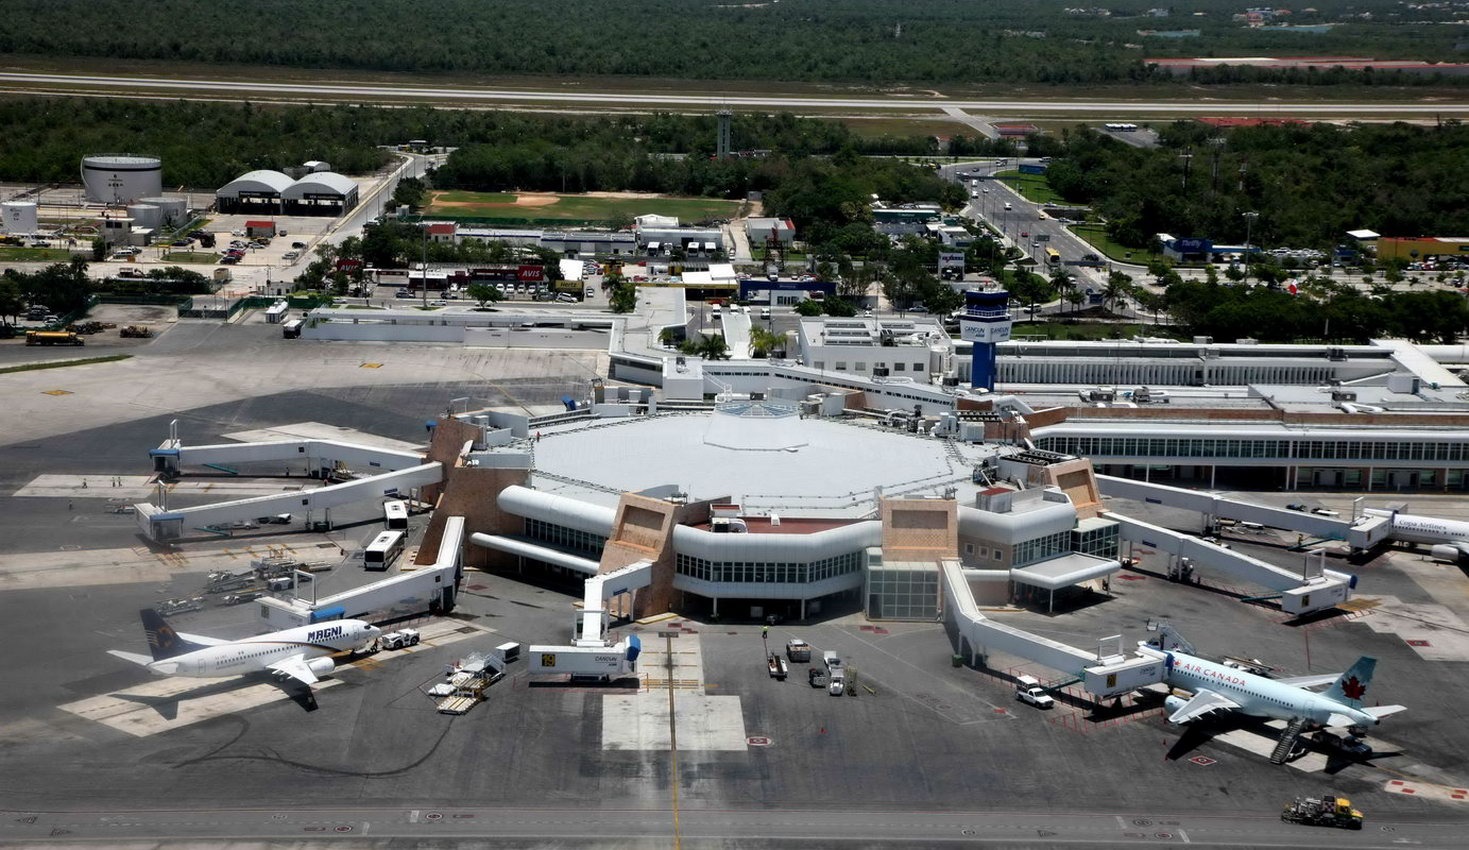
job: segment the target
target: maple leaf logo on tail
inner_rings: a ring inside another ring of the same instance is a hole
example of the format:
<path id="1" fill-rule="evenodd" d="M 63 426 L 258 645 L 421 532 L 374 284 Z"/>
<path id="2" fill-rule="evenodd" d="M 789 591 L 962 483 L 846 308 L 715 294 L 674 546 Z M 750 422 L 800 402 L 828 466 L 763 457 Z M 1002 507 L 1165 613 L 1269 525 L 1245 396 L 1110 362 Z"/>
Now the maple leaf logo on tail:
<path id="1" fill-rule="evenodd" d="M 1360 700 L 1365 695 L 1366 685 L 1355 676 L 1351 676 L 1342 682 L 1341 688 L 1345 696 L 1354 700 Z"/>

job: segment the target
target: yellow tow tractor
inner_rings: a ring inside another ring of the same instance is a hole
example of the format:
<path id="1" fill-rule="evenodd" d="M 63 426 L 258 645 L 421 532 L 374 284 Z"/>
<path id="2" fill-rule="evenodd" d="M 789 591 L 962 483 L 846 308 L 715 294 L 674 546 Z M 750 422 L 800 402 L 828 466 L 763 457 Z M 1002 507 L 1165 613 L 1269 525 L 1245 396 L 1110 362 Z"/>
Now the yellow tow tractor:
<path id="1" fill-rule="evenodd" d="M 1281 819 L 1286 822 L 1320 826 L 1329 826 L 1355 830 L 1361 830 L 1363 823 L 1363 813 L 1353 808 L 1349 800 L 1344 797 L 1327 796 L 1320 798 L 1298 798 L 1292 803 L 1287 805 L 1281 815 Z"/>

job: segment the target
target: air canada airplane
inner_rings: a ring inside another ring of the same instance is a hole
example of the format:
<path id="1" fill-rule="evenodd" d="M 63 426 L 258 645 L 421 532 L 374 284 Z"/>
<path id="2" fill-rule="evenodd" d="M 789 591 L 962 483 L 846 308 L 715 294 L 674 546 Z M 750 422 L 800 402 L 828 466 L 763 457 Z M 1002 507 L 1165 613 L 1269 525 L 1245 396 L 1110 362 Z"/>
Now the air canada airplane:
<path id="1" fill-rule="evenodd" d="M 201 678 L 221 678 L 260 672 L 269 672 L 283 679 L 295 680 L 308 686 L 334 671 L 335 662 L 327 656 L 371 644 L 381 633 L 380 629 L 360 620 L 342 620 L 318 623 L 231 641 L 177 632 L 152 608 L 140 612 L 152 657 L 110 649 L 109 654 L 140 665 L 159 675 Z"/>
<path id="2" fill-rule="evenodd" d="M 1165 683 L 1191 691 L 1193 697 L 1186 700 L 1172 695 L 1165 700 L 1170 722 L 1183 724 L 1217 712 L 1236 712 L 1253 716 L 1285 720 L 1299 730 L 1308 724 L 1330 727 L 1364 727 L 1377 725 L 1382 717 L 1405 710 L 1401 705 L 1365 707 L 1364 700 L 1377 660 L 1363 656 L 1345 673 L 1277 679 L 1271 679 L 1185 653 L 1180 648 L 1192 649 L 1185 642 L 1167 650 L 1161 642 L 1140 644 L 1139 652 L 1163 661 Z M 1328 689 L 1319 693 L 1307 689 L 1328 684 Z"/>

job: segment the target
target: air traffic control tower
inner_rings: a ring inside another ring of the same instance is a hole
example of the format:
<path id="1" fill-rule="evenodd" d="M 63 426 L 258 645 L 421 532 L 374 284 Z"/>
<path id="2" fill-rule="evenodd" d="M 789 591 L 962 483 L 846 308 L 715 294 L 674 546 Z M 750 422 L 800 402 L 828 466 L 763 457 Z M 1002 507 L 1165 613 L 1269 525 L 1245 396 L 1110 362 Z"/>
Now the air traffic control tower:
<path id="1" fill-rule="evenodd" d="M 996 344 L 1010 340 L 1012 324 L 1008 303 L 1008 292 L 997 289 L 983 291 L 971 290 L 965 291 L 965 308 L 960 317 L 961 339 L 972 342 L 971 387 L 993 391 L 996 373 Z"/>

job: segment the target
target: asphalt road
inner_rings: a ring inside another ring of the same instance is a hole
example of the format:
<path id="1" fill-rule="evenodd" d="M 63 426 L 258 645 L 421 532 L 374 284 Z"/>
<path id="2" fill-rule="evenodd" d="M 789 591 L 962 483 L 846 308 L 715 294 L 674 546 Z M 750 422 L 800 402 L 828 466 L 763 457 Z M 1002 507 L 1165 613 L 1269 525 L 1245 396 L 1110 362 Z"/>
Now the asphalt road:
<path id="1" fill-rule="evenodd" d="M 620 106 L 711 106 L 798 109 L 912 110 L 954 108 L 986 114 L 1024 115 L 1038 113 L 1113 117 L 1122 116 L 1215 114 L 1333 117 L 1418 116 L 1469 116 L 1469 102 L 1399 103 L 1368 103 L 1188 101 L 1102 100 L 973 100 L 903 97 L 797 97 L 782 95 L 706 95 L 667 93 L 623 93 L 561 90 L 304 83 L 270 83 L 245 80 L 19 73 L 4 73 L 0 75 L 0 90 L 19 92 L 64 91 L 130 96 L 141 92 L 186 93 L 294 99 L 330 98 L 363 102 L 411 99 L 460 103 L 548 103 Z"/>
<path id="2" fill-rule="evenodd" d="M 1461 847 L 1462 824 L 1374 820 L 1360 833 L 1287 824 L 1272 816 L 1179 816 L 1140 811 L 1118 814 L 1051 812 L 926 812 L 918 811 L 753 809 L 749 810 L 544 808 L 475 806 L 410 809 L 323 807 L 282 812 L 270 809 L 198 808 L 128 812 L 8 813 L 0 841 L 186 840 L 197 837 L 216 842 L 232 837 L 251 840 L 328 838 L 448 840 L 482 838 L 540 840 L 550 847 L 576 840 L 649 842 L 647 846 L 696 846 L 747 847 L 828 842 L 848 847 L 886 844 L 1005 843 L 1024 847 L 1170 845 L 1281 847 Z"/>

